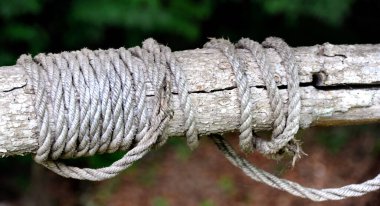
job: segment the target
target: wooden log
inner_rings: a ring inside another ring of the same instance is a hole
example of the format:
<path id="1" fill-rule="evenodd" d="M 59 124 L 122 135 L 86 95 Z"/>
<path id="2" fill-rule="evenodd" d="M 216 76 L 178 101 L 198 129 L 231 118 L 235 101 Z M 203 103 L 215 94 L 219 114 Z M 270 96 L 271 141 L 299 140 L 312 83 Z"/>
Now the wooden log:
<path id="1" fill-rule="evenodd" d="M 300 69 L 302 107 L 300 127 L 305 128 L 316 125 L 321 126 L 356 124 L 380 121 L 380 45 L 334 45 L 326 43 L 322 45 L 295 48 L 295 53 Z M 239 126 L 239 101 L 235 81 L 235 77 L 227 60 L 219 51 L 211 49 L 196 49 L 175 52 L 189 84 L 192 102 L 196 110 L 196 119 L 201 134 L 218 133 L 237 130 Z M 21 155 L 35 152 L 37 148 L 37 135 L 38 131 L 36 118 L 33 107 L 33 94 L 26 90 L 28 82 L 24 70 L 17 66 L 9 66 L 0 68 L 0 156 Z M 246 50 L 237 50 L 246 67 L 253 98 L 255 103 L 253 127 L 254 131 L 271 130 L 272 117 L 267 94 L 258 67 Z M 267 49 L 268 62 L 275 75 L 275 79 L 279 85 L 285 102 L 287 98 L 286 85 L 286 75 L 279 56 L 273 49 Z M 184 119 L 176 93 L 176 87 L 173 91 L 174 118 L 170 121 L 167 131 L 171 137 L 185 134 Z"/>

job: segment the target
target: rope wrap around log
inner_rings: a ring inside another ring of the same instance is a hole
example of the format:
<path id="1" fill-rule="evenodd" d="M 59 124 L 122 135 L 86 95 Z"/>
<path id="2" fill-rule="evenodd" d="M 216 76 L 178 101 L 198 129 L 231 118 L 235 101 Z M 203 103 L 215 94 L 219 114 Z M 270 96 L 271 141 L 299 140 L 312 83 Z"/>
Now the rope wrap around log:
<path id="1" fill-rule="evenodd" d="M 103 50 L 93 51 L 86 49 L 74 52 L 58 54 L 39 54 L 34 58 L 24 55 L 17 62 L 26 69 L 35 94 L 35 110 L 40 124 L 39 147 L 34 158 L 39 163 L 63 176 L 79 179 L 96 180 L 103 180 L 113 177 L 142 157 L 155 146 L 164 144 L 168 137 L 163 132 L 171 116 L 170 104 L 172 81 L 172 75 L 179 87 L 183 86 L 181 99 L 187 119 L 189 146 L 194 147 L 197 143 L 198 137 L 193 114 L 186 88 L 186 84 L 180 70 L 176 65 L 169 48 L 158 44 L 153 39 L 149 39 L 144 42 L 143 48 L 135 47 L 128 50 L 123 48 L 116 50 Z M 99 169 L 80 168 L 68 166 L 59 162 L 58 158 L 71 158 L 94 155 L 96 153 L 114 152 L 118 150 L 129 151 L 118 161 L 114 162 L 111 166 Z M 154 106 L 152 111 L 148 112 L 146 106 L 146 78 L 153 86 Z M 55 125 L 49 124 L 50 118 L 54 118 Z"/>
<path id="2" fill-rule="evenodd" d="M 35 109 L 39 123 L 39 147 L 34 158 L 37 162 L 63 176 L 79 179 L 102 180 L 113 177 L 141 158 L 154 147 L 164 144 L 167 139 L 165 128 L 172 115 L 171 104 L 172 86 L 177 88 L 185 117 L 186 134 L 189 147 L 193 149 L 198 145 L 198 134 L 196 125 L 196 114 L 191 103 L 186 81 L 176 59 L 168 47 L 159 44 L 152 39 L 147 39 L 141 48 L 100 50 L 94 51 L 84 49 L 80 51 L 57 54 L 41 54 L 34 57 L 22 55 L 17 63 L 27 71 L 32 88 L 35 94 Z M 299 87 L 298 67 L 295 62 L 292 49 L 283 41 L 277 38 L 268 38 L 262 45 L 274 48 L 280 55 L 287 73 L 289 98 L 287 108 L 280 97 L 276 83 L 267 67 L 265 56 L 261 45 L 248 39 L 242 39 L 236 46 L 225 40 L 211 40 L 205 47 L 218 49 L 226 56 L 234 71 L 241 102 L 240 146 L 245 151 L 256 150 L 271 157 L 276 157 L 286 151 L 298 158 L 302 152 L 298 143 L 293 137 L 298 132 L 301 106 Z M 269 142 L 255 136 L 251 127 L 253 102 L 247 81 L 247 75 L 235 51 L 235 47 L 247 49 L 258 64 L 263 76 L 275 120 L 273 124 L 274 131 Z M 71 167 L 59 162 L 59 159 L 93 155 L 97 153 L 114 152 L 118 150 L 128 151 L 123 157 L 108 167 L 96 169 Z M 345 197 L 361 195 L 379 188 L 380 180 L 374 179 L 369 187 L 366 181 L 362 186 L 367 189 L 338 198 L 327 195 L 321 190 L 317 198 L 311 195 L 298 195 L 314 200 L 341 199 Z M 152 111 L 146 111 L 146 79 L 152 85 L 154 102 Z M 228 159 L 242 162 L 225 145 L 223 139 L 215 142 Z M 248 164 L 235 164 L 249 175 L 263 175 L 252 169 L 247 173 Z M 275 179 L 277 187 L 293 194 L 292 189 L 286 189 L 281 179 Z M 276 187 L 269 182 L 262 181 L 268 185 Z M 49 124 L 51 117 L 55 125 Z M 346 187 L 353 190 L 357 187 Z"/>

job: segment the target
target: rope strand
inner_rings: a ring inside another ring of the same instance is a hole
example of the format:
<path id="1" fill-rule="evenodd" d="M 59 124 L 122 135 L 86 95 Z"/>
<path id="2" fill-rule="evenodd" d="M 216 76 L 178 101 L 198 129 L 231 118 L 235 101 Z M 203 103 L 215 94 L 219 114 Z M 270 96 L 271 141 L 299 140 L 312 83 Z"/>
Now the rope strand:
<path id="1" fill-rule="evenodd" d="M 226 57 L 232 68 L 234 72 L 236 78 L 236 82 L 238 89 L 241 103 L 240 106 L 241 113 L 240 124 L 240 134 L 239 136 L 240 146 L 243 151 L 248 152 L 253 151 L 254 147 L 253 143 L 256 138 L 254 136 L 252 130 L 253 113 L 252 110 L 253 102 L 252 104 L 251 91 L 248 82 L 247 76 L 236 53 L 234 45 L 227 40 L 221 39 L 212 39 L 203 46 L 206 48 L 212 48 L 220 50 Z"/>
<path id="2" fill-rule="evenodd" d="M 34 156 L 35 161 L 64 177 L 96 181 L 104 180 L 113 177 L 130 166 L 154 148 L 165 144 L 167 137 L 165 129 L 173 115 L 172 106 L 172 88 L 176 87 L 185 118 L 184 122 L 188 146 L 193 149 L 198 146 L 198 132 L 196 120 L 196 112 L 192 104 L 186 80 L 183 72 L 171 50 L 152 39 L 147 39 L 141 47 L 101 50 L 93 51 L 86 49 L 58 54 L 40 54 L 33 58 L 29 55 L 22 55 L 17 62 L 28 73 L 28 83 L 35 93 L 34 100 L 35 111 L 39 125 L 38 143 L 39 147 Z M 292 49 L 282 39 L 270 37 L 261 44 L 248 39 L 242 39 L 235 45 L 224 39 L 212 39 L 204 46 L 222 52 L 231 66 L 235 75 L 240 101 L 240 148 L 246 152 L 257 151 L 272 158 L 280 158 L 285 151 L 293 156 L 293 164 L 302 153 L 299 143 L 294 137 L 299 128 L 301 105 L 298 69 Z M 380 189 L 380 174 L 371 180 L 338 188 L 318 189 L 308 188 L 287 180 L 282 179 L 257 168 L 246 160 L 238 156 L 231 146 L 219 135 L 212 135 L 212 139 L 228 160 L 253 179 L 294 195 L 316 201 L 335 200 L 362 195 Z M 273 117 L 273 133 L 269 141 L 256 136 L 252 130 L 253 120 L 253 102 L 245 65 L 237 54 L 237 49 L 246 49 L 259 67 L 268 95 Z M 73 167 L 62 163 L 60 159 L 89 156 L 99 153 L 114 152 L 119 150 L 126 151 L 124 156 L 107 167 L 94 169 Z M 272 71 L 266 63 L 266 52 L 264 48 L 272 48 L 278 53 L 287 74 L 287 85 L 288 97 L 287 104 L 281 97 Z M 148 83 L 153 91 L 147 91 Z"/>
<path id="3" fill-rule="evenodd" d="M 295 196 L 297 196 L 315 201 L 338 200 L 344 199 L 350 197 L 362 196 L 367 193 L 380 189 L 380 174 L 372 179 L 359 184 L 353 184 L 338 188 L 317 189 L 305 187 L 297 183 L 284 179 L 279 178 L 273 175 L 258 168 L 251 164 L 245 159 L 239 156 L 234 150 L 226 141 L 222 136 L 218 135 L 211 135 L 212 139 L 218 148 L 225 156 L 231 163 L 240 169 L 248 176 L 254 180 L 266 184 L 270 186 L 287 192 Z"/>
<path id="4" fill-rule="evenodd" d="M 142 157 L 156 145 L 163 145 L 167 139 L 164 130 L 172 115 L 171 105 L 171 74 L 179 82 L 177 86 L 182 93 L 181 102 L 184 106 L 185 117 L 192 148 L 197 145 L 198 136 L 195 124 L 195 117 L 188 93 L 186 80 L 183 78 L 181 68 L 177 66 L 176 60 L 172 55 L 170 49 L 158 44 L 154 39 L 148 39 L 144 43 L 142 48 L 100 50 L 94 51 L 86 49 L 74 52 L 65 52 L 61 54 L 40 54 L 34 58 L 24 55 L 19 58 L 18 63 L 26 69 L 35 93 L 35 107 L 40 129 L 39 142 L 39 148 L 34 157 L 35 161 L 65 177 L 98 181 L 113 177 Z M 98 153 L 113 152 L 119 150 L 128 151 L 122 158 L 107 167 L 96 169 L 72 167 L 59 162 L 59 158 L 66 158 L 88 156 Z M 153 109 L 148 115 L 147 98 L 146 79 L 152 84 L 153 93 Z M 50 125 L 52 121 L 56 125 Z"/>

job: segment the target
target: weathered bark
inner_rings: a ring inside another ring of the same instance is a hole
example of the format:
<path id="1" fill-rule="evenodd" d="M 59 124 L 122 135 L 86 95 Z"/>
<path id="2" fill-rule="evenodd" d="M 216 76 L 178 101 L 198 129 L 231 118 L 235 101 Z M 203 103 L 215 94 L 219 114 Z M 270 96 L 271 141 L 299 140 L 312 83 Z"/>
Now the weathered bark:
<path id="1" fill-rule="evenodd" d="M 301 92 L 302 103 L 301 128 L 317 125 L 359 124 L 369 122 L 376 122 L 380 120 L 380 45 L 333 45 L 327 44 L 308 47 L 299 47 L 295 49 L 297 61 L 300 66 Z M 237 130 L 239 125 L 239 101 L 233 72 L 225 57 L 219 51 L 210 49 L 194 49 L 196 50 L 180 51 L 175 53 L 188 81 L 192 100 L 197 112 L 196 117 L 201 134 L 217 133 Z M 19 155 L 35 152 L 37 145 L 37 135 L 38 131 L 36 119 L 33 109 L 33 94 L 24 91 L 27 84 L 25 72 L 19 66 L 1 67 L 0 74 L 0 156 Z M 247 72 L 255 104 L 253 129 L 257 131 L 270 129 L 272 121 L 268 99 L 259 69 L 246 50 L 237 50 L 247 68 Z M 286 75 L 280 58 L 274 50 L 268 48 L 267 52 L 269 64 L 275 75 L 276 80 L 280 86 L 285 101 L 287 97 L 286 86 Z M 173 101 L 175 114 L 168 127 L 168 133 L 172 136 L 182 135 L 185 131 L 183 114 L 179 105 L 175 87 Z"/>

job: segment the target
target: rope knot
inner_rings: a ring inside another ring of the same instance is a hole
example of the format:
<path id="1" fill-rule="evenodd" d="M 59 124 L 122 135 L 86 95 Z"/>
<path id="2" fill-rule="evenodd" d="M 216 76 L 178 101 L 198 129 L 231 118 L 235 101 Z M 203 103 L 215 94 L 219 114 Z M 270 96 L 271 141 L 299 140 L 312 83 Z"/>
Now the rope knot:
<path id="1" fill-rule="evenodd" d="M 35 94 L 35 108 L 40 129 L 39 138 L 39 146 L 34 159 L 62 176 L 80 179 L 100 180 L 112 177 L 142 157 L 153 148 L 163 145 L 168 138 L 164 131 L 173 114 L 171 107 L 172 88 L 176 86 L 185 117 L 186 136 L 189 147 L 194 150 L 199 144 L 195 118 L 196 114 L 191 103 L 186 80 L 170 48 L 157 43 L 154 39 L 146 39 L 140 47 L 114 49 L 93 51 L 86 49 L 58 54 L 40 54 L 33 58 L 26 55 L 21 56 L 17 63 L 26 70 Z M 266 63 L 264 49 L 260 44 L 248 39 L 242 39 L 235 45 L 224 39 L 211 39 L 204 47 L 218 49 L 223 53 L 233 68 L 241 101 L 240 138 L 241 150 L 249 152 L 255 149 L 264 154 L 273 157 L 285 151 L 293 152 L 297 158 L 300 153 L 299 145 L 294 136 L 298 129 L 300 108 L 300 104 L 298 72 L 292 51 L 281 39 L 269 38 L 262 45 L 274 48 L 284 60 L 283 64 L 288 74 L 288 106 L 285 107 L 272 74 Z M 269 97 L 274 119 L 271 142 L 255 136 L 252 130 L 253 120 L 253 103 L 251 91 L 246 72 L 246 68 L 237 54 L 236 48 L 248 50 L 260 69 Z M 93 155 L 97 153 L 110 153 L 118 150 L 127 151 L 123 158 L 104 168 L 96 169 L 71 167 L 58 162 L 62 158 L 73 158 Z"/>
<path id="2" fill-rule="evenodd" d="M 294 156 L 293 162 L 300 157 L 301 152 L 298 141 L 294 140 L 294 136 L 297 132 L 299 127 L 299 120 L 301 104 L 300 100 L 299 89 L 298 67 L 296 66 L 292 49 L 280 38 L 270 37 L 264 41 L 262 45 L 256 42 L 246 38 L 241 39 L 235 46 L 227 40 L 221 39 L 211 39 L 211 41 L 205 44 L 205 48 L 212 48 L 220 50 L 226 57 L 233 69 L 236 78 L 236 82 L 241 100 L 241 108 L 240 145 L 243 151 L 251 151 L 255 149 L 264 154 L 272 158 L 278 158 L 283 156 L 284 152 L 289 153 Z M 262 79 L 269 97 L 270 104 L 273 114 L 273 130 L 271 140 L 267 141 L 261 138 L 256 137 L 252 132 L 253 114 L 252 110 L 253 104 L 250 86 L 248 82 L 246 71 L 237 54 L 236 48 L 248 50 L 257 64 L 260 70 Z M 272 70 L 267 66 L 265 51 L 262 46 L 275 49 L 283 60 L 283 64 L 287 73 L 288 87 L 288 99 L 289 97 L 288 107 L 285 108 L 284 101 L 280 95 Z"/>

